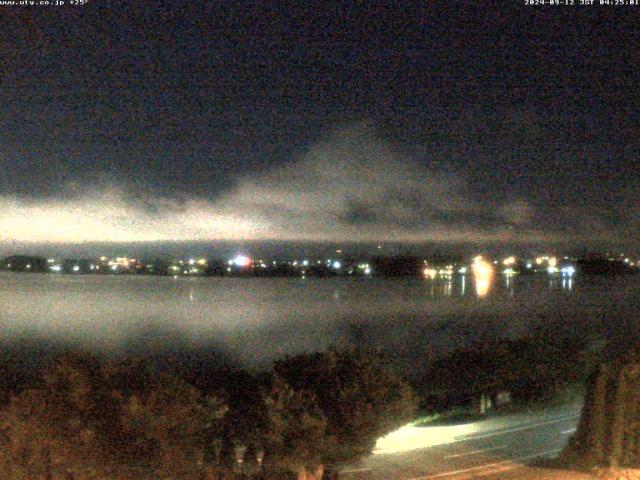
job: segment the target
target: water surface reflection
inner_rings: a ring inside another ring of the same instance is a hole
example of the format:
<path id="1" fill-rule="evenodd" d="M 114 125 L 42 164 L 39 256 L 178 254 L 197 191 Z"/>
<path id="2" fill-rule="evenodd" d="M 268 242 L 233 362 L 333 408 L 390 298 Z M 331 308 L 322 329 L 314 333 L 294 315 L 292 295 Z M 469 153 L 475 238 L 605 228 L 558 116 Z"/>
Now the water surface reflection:
<path id="1" fill-rule="evenodd" d="M 610 335 L 614 332 L 636 330 L 640 311 L 640 295 L 638 277 L 549 277 L 545 275 L 518 275 L 507 277 L 480 269 L 466 275 L 455 274 L 446 280 L 414 279 L 342 279 L 171 278 L 132 276 L 74 276 L 0 273 L 0 325 L 3 339 L 24 336 L 72 342 L 101 351 L 114 351 L 126 344 L 133 335 L 139 337 L 138 345 L 172 343 L 178 336 L 185 345 L 201 346 L 211 342 L 225 347 L 239 363 L 257 366 L 287 353 L 321 350 L 329 345 L 382 348 L 393 353 L 409 369 L 444 350 L 461 346 L 486 337 L 523 335 L 540 325 L 553 326 L 572 335 L 595 333 Z"/>

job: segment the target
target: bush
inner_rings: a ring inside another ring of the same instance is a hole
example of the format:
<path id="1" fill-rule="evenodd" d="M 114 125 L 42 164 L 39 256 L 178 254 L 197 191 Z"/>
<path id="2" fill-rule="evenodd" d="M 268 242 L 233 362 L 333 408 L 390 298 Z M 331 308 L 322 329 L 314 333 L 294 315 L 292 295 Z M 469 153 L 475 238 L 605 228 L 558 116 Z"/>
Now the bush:
<path id="1" fill-rule="evenodd" d="M 285 463 L 300 464 L 300 452 L 308 451 L 307 467 L 319 464 L 336 464 L 352 461 L 371 452 L 377 439 L 402 425 L 413 418 L 417 405 L 417 399 L 408 385 L 383 365 L 382 358 L 378 355 L 366 352 L 331 352 L 295 356 L 275 363 L 273 370 L 274 382 L 271 393 L 267 400 L 271 406 L 270 412 L 271 428 L 268 434 L 270 453 Z M 298 431 L 291 431 L 293 425 L 283 423 L 281 418 L 292 418 L 301 421 Z M 288 443 L 281 440 L 288 437 Z"/>

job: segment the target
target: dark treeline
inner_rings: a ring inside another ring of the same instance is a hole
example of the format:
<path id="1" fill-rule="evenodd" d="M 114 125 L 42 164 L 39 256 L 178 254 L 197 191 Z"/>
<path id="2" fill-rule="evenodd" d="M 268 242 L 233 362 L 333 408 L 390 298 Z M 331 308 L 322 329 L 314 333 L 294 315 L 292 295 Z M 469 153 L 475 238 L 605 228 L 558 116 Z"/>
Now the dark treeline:
<path id="1" fill-rule="evenodd" d="M 586 336 L 574 336 L 547 327 L 525 338 L 484 341 L 433 360 L 421 377 L 413 378 L 410 384 L 394 373 L 392 355 L 370 351 L 337 351 L 291 356 L 275 362 L 268 371 L 248 371 L 233 367 L 233 360 L 215 345 L 196 347 L 164 344 L 155 349 L 132 342 L 121 353 L 100 357 L 72 348 L 30 340 L 6 342 L 0 350 L 1 386 L 0 421 L 0 475 L 4 478 L 34 478 L 51 473 L 50 479 L 69 471 L 75 479 L 96 478 L 234 478 L 238 455 L 242 454 L 244 472 L 257 478 L 332 478 L 339 465 L 357 460 L 371 452 L 378 438 L 422 414 L 446 413 L 459 406 L 476 408 L 481 394 L 495 400 L 501 392 L 510 392 L 512 402 L 526 404 L 562 401 L 565 389 L 582 385 L 600 359 L 605 339 Z"/>
<path id="2" fill-rule="evenodd" d="M 36 256 L 18 255 L 6 257 L 0 261 L 0 269 L 9 271 L 28 272 L 41 273 L 50 271 L 48 263 L 46 258 Z"/>
<path id="3" fill-rule="evenodd" d="M 586 274 L 626 274 L 637 273 L 638 269 L 626 263 L 621 259 L 612 259 L 597 255 L 593 255 L 578 259 L 577 267 L 580 272 Z"/>
<path id="4" fill-rule="evenodd" d="M 464 349 L 457 350 L 433 362 L 422 380 L 416 383 L 416 390 L 419 394 L 422 411 L 430 413 L 445 412 L 458 407 L 469 407 L 474 410 L 483 395 L 495 401 L 503 392 L 508 392 L 509 402 L 522 405 L 557 403 L 579 399 L 586 377 L 600 357 L 600 341 L 565 337 L 561 338 L 541 335 L 515 339 L 501 339 L 488 344 L 478 343 Z"/>
<path id="5" fill-rule="evenodd" d="M 166 356 L 158 352 L 103 358 L 80 351 L 31 341 L 7 344 L 2 347 L 2 404 L 0 408 L 0 477 L 5 478 L 143 479 L 148 478 L 233 478 L 241 467 L 245 478 L 332 478 L 336 466 L 362 457 L 372 450 L 377 438 L 414 418 L 417 401 L 410 387 L 389 368 L 384 356 L 375 352 L 331 350 L 323 353 L 294 355 L 275 362 L 270 370 L 256 373 L 230 367 L 223 358 L 203 349 L 199 354 Z"/>
<path id="6" fill-rule="evenodd" d="M 417 257 L 411 256 L 396 256 L 394 257 L 376 257 L 372 259 L 373 268 L 376 273 L 382 276 L 389 277 L 416 276 L 420 276 L 424 267 L 424 263 Z"/>

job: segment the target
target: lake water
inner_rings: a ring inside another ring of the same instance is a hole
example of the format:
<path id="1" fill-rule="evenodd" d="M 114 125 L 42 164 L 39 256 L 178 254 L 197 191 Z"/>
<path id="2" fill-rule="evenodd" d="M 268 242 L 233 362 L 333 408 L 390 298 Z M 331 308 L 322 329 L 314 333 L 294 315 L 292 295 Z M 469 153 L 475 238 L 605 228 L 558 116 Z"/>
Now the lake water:
<path id="1" fill-rule="evenodd" d="M 504 277 L 497 275 L 485 293 L 472 276 L 455 276 L 451 282 L 416 279 L 360 279 L 346 278 L 324 279 L 190 278 L 133 276 L 47 275 L 2 273 L 0 277 L 0 326 L 3 340 L 27 337 L 78 344 L 105 353 L 134 348 L 144 351 L 169 351 L 173 349 L 216 348 L 230 361 L 248 367 L 261 366 L 288 353 L 323 349 L 330 345 L 384 348 L 391 353 L 406 372 L 445 350 L 485 338 L 525 335 L 542 326 L 555 328 L 564 333 L 610 335 L 635 329 L 640 310 L 640 277 L 549 277 L 545 275 Z"/>

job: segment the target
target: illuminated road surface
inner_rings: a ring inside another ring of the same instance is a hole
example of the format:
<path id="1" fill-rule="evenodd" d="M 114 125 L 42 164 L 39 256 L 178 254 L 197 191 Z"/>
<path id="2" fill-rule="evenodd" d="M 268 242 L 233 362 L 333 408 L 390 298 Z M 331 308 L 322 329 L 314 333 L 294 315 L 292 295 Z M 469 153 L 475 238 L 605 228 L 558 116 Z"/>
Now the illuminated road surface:
<path id="1" fill-rule="evenodd" d="M 468 424 L 434 427 L 405 427 L 378 441 L 377 448 L 373 455 L 359 463 L 345 468 L 340 473 L 341 480 L 416 480 L 477 478 L 515 469 L 537 459 L 554 457 L 565 447 L 569 438 L 574 431 L 578 420 L 581 406 L 573 405 L 554 408 L 542 412 L 506 415 Z"/>

